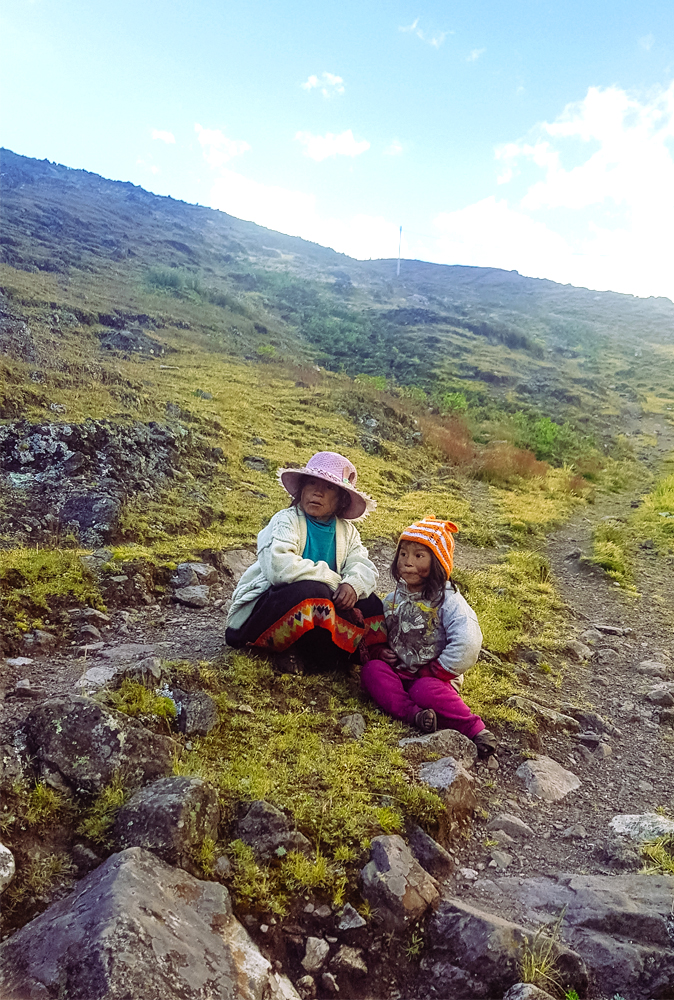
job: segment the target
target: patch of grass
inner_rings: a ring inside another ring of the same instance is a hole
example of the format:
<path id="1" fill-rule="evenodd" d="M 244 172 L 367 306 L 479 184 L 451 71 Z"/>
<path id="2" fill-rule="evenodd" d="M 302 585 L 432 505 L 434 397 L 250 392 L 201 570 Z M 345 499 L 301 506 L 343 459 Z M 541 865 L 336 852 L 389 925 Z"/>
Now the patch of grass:
<path id="1" fill-rule="evenodd" d="M 75 872 L 75 865 L 65 853 L 53 853 L 41 858 L 31 858 L 25 866 L 19 867 L 13 880 L 3 895 L 3 916 L 6 918 L 15 912 L 18 908 L 34 902 L 44 900 L 57 885 L 69 883 Z"/>
<path id="2" fill-rule="evenodd" d="M 119 776 L 117 774 L 113 779 L 97 796 L 84 812 L 77 830 L 78 834 L 90 840 L 94 843 L 106 847 L 110 846 L 110 834 L 118 812 L 128 798 L 128 793 L 125 789 Z"/>
<path id="3" fill-rule="evenodd" d="M 47 620 L 57 615 L 66 607 L 88 605 L 105 611 L 101 595 L 94 580 L 84 568 L 80 560 L 81 552 L 67 549 L 47 549 L 17 548 L 0 550 L 0 636 L 3 631 L 11 637 L 27 632 L 35 628 L 45 629 Z"/>
<path id="4" fill-rule="evenodd" d="M 46 785 L 43 781 L 37 781 L 29 793 L 25 817 L 26 824 L 31 827 L 40 827 L 50 824 L 56 819 L 64 804 L 63 796 L 55 790 Z"/>
<path id="5" fill-rule="evenodd" d="M 215 869 L 215 864 L 217 857 L 217 844 L 210 836 L 206 836 L 195 851 L 194 858 L 196 864 L 207 878 L 213 877 Z"/>
<path id="6" fill-rule="evenodd" d="M 643 844 L 641 848 L 641 853 L 644 859 L 644 866 L 642 871 L 647 874 L 655 874 L 674 875 L 674 835 L 668 835 Z"/>
<path id="7" fill-rule="evenodd" d="M 614 521 L 606 521 L 599 525 L 593 533 L 593 548 L 592 555 L 582 560 L 602 568 L 608 577 L 620 584 L 623 589 L 634 590 L 632 565 L 631 540 L 626 526 Z"/>
<path id="8" fill-rule="evenodd" d="M 105 693 L 106 702 L 119 711 L 132 717 L 145 716 L 155 716 L 169 720 L 174 719 L 177 713 L 176 706 L 171 698 L 156 694 L 137 681 L 125 677 L 119 689 Z"/>
<path id="9" fill-rule="evenodd" d="M 652 492 L 643 498 L 642 506 L 629 518 L 629 527 L 639 539 L 652 539 L 658 551 L 667 554 L 674 553 L 674 472 L 670 472 L 658 481 Z M 666 468 L 671 467 L 670 462 Z"/>
<path id="10" fill-rule="evenodd" d="M 184 754 L 175 767 L 178 773 L 199 774 L 218 787 L 224 819 L 232 819 L 239 802 L 263 799 L 286 811 L 315 846 L 315 859 L 288 856 L 282 864 L 282 877 L 258 871 L 267 868 L 252 863 L 243 847 L 229 850 L 240 871 L 232 887 L 244 897 L 253 883 L 268 893 L 286 894 L 291 884 L 316 881 L 340 899 L 347 884 L 357 884 L 357 863 L 374 835 L 401 831 L 407 818 L 431 827 L 444 812 L 440 796 L 416 781 L 397 744 L 403 726 L 385 716 L 364 696 L 354 692 L 347 677 L 331 675 L 309 676 L 275 675 L 269 663 L 240 654 L 232 656 L 223 678 L 225 690 L 217 699 L 228 720 Z M 361 740 L 345 740 L 337 721 L 341 716 L 360 711 L 369 723 Z M 236 704 L 250 704 L 254 714 L 235 712 Z"/>
<path id="11" fill-rule="evenodd" d="M 10 837 L 18 831 L 28 828 L 39 830 L 46 827 L 55 825 L 60 822 L 68 824 L 72 821 L 74 806 L 71 799 L 53 789 L 40 780 L 30 785 L 24 780 L 14 782 L 10 790 L 5 793 L 5 808 L 0 814 L 0 832 L 4 835 Z"/>
<path id="12" fill-rule="evenodd" d="M 551 929 L 540 927 L 532 939 L 527 938 L 524 945 L 520 968 L 520 977 L 522 982 L 532 984 L 556 997 L 564 997 L 564 991 L 561 974 L 556 962 L 556 953 L 560 927 L 565 913 L 564 909 Z"/>

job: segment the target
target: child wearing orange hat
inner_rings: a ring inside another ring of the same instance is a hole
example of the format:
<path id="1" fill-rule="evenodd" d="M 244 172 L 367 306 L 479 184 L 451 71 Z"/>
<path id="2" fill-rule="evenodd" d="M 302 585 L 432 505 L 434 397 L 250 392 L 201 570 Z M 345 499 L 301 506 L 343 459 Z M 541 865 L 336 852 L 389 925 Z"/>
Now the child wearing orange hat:
<path id="1" fill-rule="evenodd" d="M 374 647 L 369 651 L 375 656 L 362 666 L 361 684 L 384 711 L 415 726 L 423 732 L 434 732 L 438 727 L 456 729 L 474 741 L 481 758 L 494 754 L 497 744 L 496 737 L 487 729 L 480 717 L 472 713 L 458 693 L 464 674 L 476 661 L 481 647 L 482 637 L 476 615 L 451 580 L 456 524 L 427 516 L 405 529 L 400 537 L 391 571 L 398 585 L 383 601 L 388 639 L 387 645 Z"/>

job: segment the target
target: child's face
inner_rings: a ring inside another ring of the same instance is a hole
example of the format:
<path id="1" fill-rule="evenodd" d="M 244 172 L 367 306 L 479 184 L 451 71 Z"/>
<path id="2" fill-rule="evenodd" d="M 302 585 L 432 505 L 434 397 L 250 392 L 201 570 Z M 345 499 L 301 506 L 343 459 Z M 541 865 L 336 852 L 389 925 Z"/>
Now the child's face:
<path id="1" fill-rule="evenodd" d="M 420 589 L 430 574 L 432 554 L 428 547 L 420 543 L 408 541 L 403 541 L 400 546 L 397 563 L 398 573 L 410 589 Z"/>
<path id="2" fill-rule="evenodd" d="M 339 488 L 319 478 L 309 477 L 302 490 L 300 502 L 301 509 L 310 516 L 319 519 L 328 519 L 336 512 L 339 505 Z"/>

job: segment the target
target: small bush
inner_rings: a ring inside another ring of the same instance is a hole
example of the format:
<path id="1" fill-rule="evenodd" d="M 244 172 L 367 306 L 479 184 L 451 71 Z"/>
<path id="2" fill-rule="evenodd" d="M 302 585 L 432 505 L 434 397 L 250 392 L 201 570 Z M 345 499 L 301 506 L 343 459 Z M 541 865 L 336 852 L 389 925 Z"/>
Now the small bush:
<path id="1" fill-rule="evenodd" d="M 505 443 L 487 448 L 477 459 L 475 474 L 477 478 L 493 483 L 507 483 L 516 478 L 544 477 L 549 469 L 547 463 L 538 460 L 532 451 L 524 450 L 509 444 Z"/>
<path id="2" fill-rule="evenodd" d="M 633 576 L 629 551 L 626 528 L 616 522 L 609 521 L 601 524 L 595 531 L 593 537 L 593 554 L 584 560 L 603 569 L 610 578 L 616 581 L 624 588 L 633 588 Z"/>
<path id="3" fill-rule="evenodd" d="M 138 682 L 125 678 L 118 690 L 107 693 L 106 699 L 112 707 L 132 717 L 153 715 L 169 720 L 175 718 L 177 713 L 175 704 L 171 698 L 157 695 Z"/>
<path id="4" fill-rule="evenodd" d="M 110 833 L 119 810 L 129 796 L 117 774 L 110 783 L 103 789 L 86 810 L 77 829 L 78 834 L 85 837 L 98 845 L 109 847 L 110 841 Z"/>
<path id="5" fill-rule="evenodd" d="M 439 454 L 442 460 L 454 466 L 471 466 L 476 456 L 477 450 L 467 425 L 459 418 L 446 418 L 443 422 L 426 417 L 421 417 L 418 422 L 423 435 L 424 443 Z"/>

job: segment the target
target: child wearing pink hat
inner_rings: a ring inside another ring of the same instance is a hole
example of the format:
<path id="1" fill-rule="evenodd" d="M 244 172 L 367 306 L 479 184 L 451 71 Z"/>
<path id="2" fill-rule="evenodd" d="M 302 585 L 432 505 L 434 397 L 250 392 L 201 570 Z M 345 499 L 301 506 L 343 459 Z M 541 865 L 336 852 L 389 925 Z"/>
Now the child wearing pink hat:
<path id="1" fill-rule="evenodd" d="M 482 759 L 494 753 L 497 745 L 496 737 L 487 729 L 480 717 L 472 713 L 458 693 L 464 674 L 476 661 L 481 647 L 482 637 L 476 615 L 451 580 L 456 524 L 427 517 L 405 529 L 401 534 L 392 567 L 397 586 L 383 601 L 388 644 L 369 647 L 372 658 L 362 666 L 361 683 L 378 705 L 389 714 L 412 724 L 423 732 L 434 732 L 438 727 L 456 729 L 474 741 Z"/>
<path id="2" fill-rule="evenodd" d="M 376 506 L 375 500 L 356 488 L 357 470 L 346 457 L 332 452 L 317 452 L 302 469 L 280 469 L 277 477 L 292 499 L 289 507 L 276 513 L 258 536 L 258 559 L 241 577 L 232 598 L 227 621 L 226 642 L 235 649 L 248 646 L 273 652 L 281 669 L 300 672 L 305 665 L 330 669 L 345 664 L 359 646 L 381 641 L 385 634 L 382 604 L 374 592 L 378 574 L 353 522 L 367 516 Z"/>

